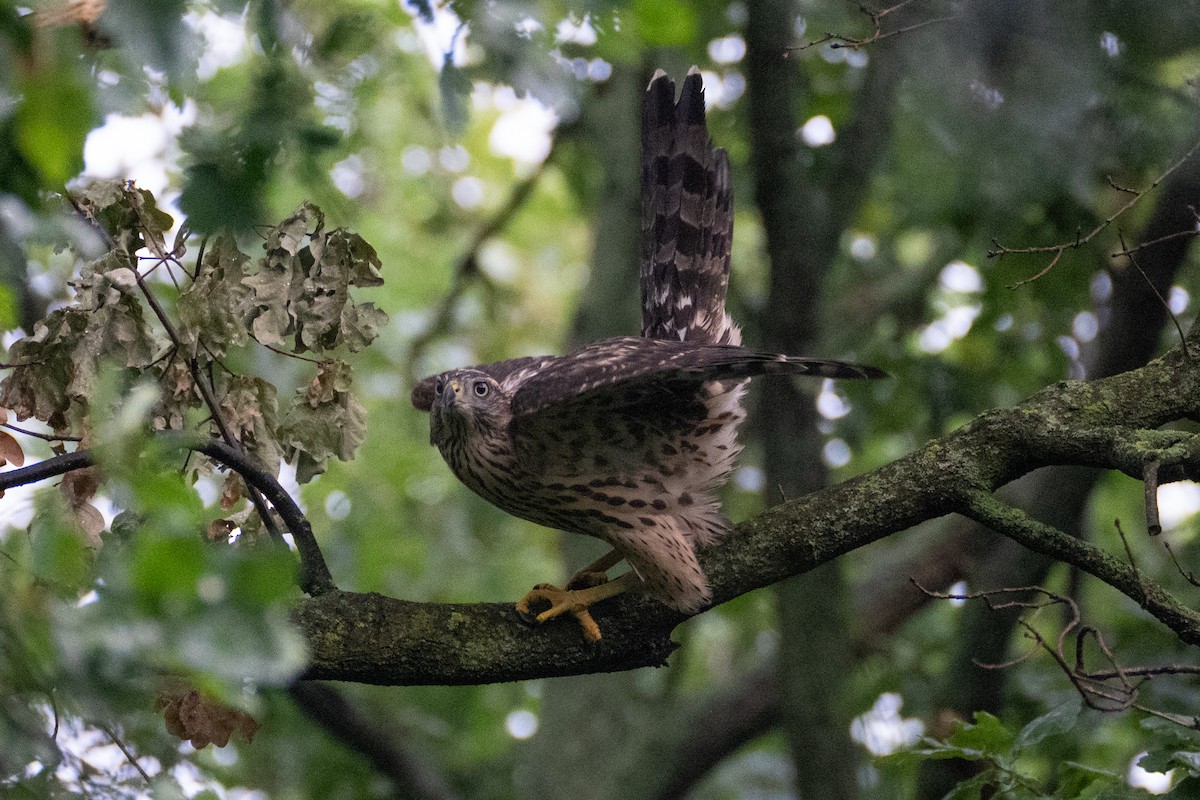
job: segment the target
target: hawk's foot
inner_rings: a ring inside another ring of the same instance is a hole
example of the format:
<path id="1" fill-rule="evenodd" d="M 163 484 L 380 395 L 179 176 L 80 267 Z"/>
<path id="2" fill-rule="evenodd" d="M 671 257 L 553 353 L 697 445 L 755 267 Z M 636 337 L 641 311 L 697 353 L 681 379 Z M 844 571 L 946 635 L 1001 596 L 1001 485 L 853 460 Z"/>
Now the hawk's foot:
<path id="1" fill-rule="evenodd" d="M 526 620 L 537 624 L 541 624 L 568 613 L 575 617 L 581 628 L 585 639 L 590 642 L 600 641 L 602 637 L 599 627 L 589 611 L 590 605 L 626 591 L 630 588 L 630 576 L 636 581 L 636 575 L 631 572 L 611 581 L 602 573 L 584 571 L 573 577 L 565 589 L 548 584 L 539 584 L 527 593 L 515 606 L 517 612 Z M 535 615 L 531 608 L 535 605 L 539 607 L 545 605 L 550 606 Z M 580 582 L 592 584 L 580 587 Z"/>

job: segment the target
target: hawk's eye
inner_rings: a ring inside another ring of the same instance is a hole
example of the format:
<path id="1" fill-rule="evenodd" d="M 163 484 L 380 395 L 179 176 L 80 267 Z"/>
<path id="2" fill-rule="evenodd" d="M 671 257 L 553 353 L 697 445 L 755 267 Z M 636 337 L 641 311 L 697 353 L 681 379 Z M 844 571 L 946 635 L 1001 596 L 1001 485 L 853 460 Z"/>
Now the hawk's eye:
<path id="1" fill-rule="evenodd" d="M 444 388 L 444 381 L 440 379 L 435 382 L 434 390 L 437 397 L 443 394 Z"/>
<path id="2" fill-rule="evenodd" d="M 481 381 L 474 384 L 474 391 L 477 396 L 482 397 L 486 396 L 489 392 L 489 385 Z"/>

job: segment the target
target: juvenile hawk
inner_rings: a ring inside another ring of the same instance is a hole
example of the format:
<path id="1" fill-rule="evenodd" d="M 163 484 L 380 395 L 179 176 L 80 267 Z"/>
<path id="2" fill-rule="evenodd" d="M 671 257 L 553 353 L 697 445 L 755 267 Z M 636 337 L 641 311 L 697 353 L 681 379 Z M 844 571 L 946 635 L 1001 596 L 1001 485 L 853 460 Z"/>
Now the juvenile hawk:
<path id="1" fill-rule="evenodd" d="M 613 552 L 581 571 L 562 589 L 540 584 L 516 606 L 527 614 L 531 603 L 551 603 L 539 623 L 569 611 L 579 619 L 589 640 L 601 636 L 586 607 L 636 585 L 682 613 L 696 612 L 711 602 L 711 592 L 695 551 L 727 534 L 731 523 L 721 514 L 715 491 L 726 482 L 740 448 L 735 435 L 745 416 L 740 400 L 751 375 L 804 374 L 832 378 L 879 378 L 885 373 L 869 366 L 760 352 L 740 347 L 740 331 L 725 310 L 733 219 L 731 185 L 726 151 L 713 147 L 706 128 L 702 78 L 694 67 L 685 79 L 678 104 L 673 83 L 660 69 L 649 85 L 643 108 L 641 280 L 643 319 L 642 336 L 604 339 L 562 356 L 527 357 L 448 371 L 422 380 L 412 391 L 413 404 L 431 413 L 431 440 L 458 478 L 476 493 L 511 514 L 549 527 L 598 537 L 612 546 Z M 603 573 L 623 558 L 632 570 L 611 582 Z"/>

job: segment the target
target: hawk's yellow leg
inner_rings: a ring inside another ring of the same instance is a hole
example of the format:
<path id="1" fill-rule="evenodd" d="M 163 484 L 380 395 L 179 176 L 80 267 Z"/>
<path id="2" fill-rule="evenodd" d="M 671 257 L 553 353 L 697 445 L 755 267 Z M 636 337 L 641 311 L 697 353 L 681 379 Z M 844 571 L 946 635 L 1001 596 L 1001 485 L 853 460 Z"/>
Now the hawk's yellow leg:
<path id="1" fill-rule="evenodd" d="M 601 640 L 601 633 L 589 610 L 590 605 L 627 591 L 642 582 L 635 572 L 630 571 L 613 580 L 580 588 L 559 588 L 549 584 L 540 584 L 528 592 L 516 605 L 516 610 L 524 616 L 532 616 L 531 603 L 549 603 L 550 607 L 536 615 L 535 620 L 539 625 L 566 613 L 573 615 L 581 626 L 585 639 L 592 642 Z M 609 555 L 582 570 L 568 583 L 568 587 L 578 584 L 583 576 L 593 579 L 598 575 L 603 576 L 603 569 L 595 569 L 613 555 Z M 604 570 L 621 559 L 618 555 Z"/>
<path id="2" fill-rule="evenodd" d="M 584 588 L 602 583 L 607 580 L 606 573 L 623 559 L 623 555 L 615 549 L 600 558 L 577 571 L 568 581 L 566 585 L 568 589 Z"/>

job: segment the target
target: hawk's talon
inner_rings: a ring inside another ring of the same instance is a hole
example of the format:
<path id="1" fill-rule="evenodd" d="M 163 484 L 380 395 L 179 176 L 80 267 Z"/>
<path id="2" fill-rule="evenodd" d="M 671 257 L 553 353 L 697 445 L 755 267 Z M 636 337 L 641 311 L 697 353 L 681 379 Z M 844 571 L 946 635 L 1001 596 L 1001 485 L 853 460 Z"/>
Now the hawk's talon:
<path id="1" fill-rule="evenodd" d="M 588 610 L 590 606 L 600 601 L 624 592 L 641 582 L 636 573 L 628 572 L 611 581 L 602 574 L 585 569 L 572 578 L 566 589 L 543 583 L 534 587 L 515 605 L 515 609 L 521 617 L 532 624 L 541 624 L 568 613 L 575 617 L 581 628 L 585 639 L 590 642 L 599 642 L 602 637 L 599 627 Z M 571 584 L 595 580 L 596 574 L 605 579 L 592 586 L 575 588 Z M 530 606 L 534 604 L 540 605 L 549 604 L 548 608 L 535 615 Z"/>
<path id="2" fill-rule="evenodd" d="M 530 624 L 542 624 L 566 613 L 572 614 L 580 625 L 585 639 L 590 642 L 600 641 L 602 637 L 599 627 L 594 620 L 587 607 L 594 601 L 585 598 L 586 588 L 572 588 L 562 589 L 550 584 L 537 584 L 515 606 L 517 613 Z M 535 615 L 530 607 L 534 604 L 549 604 L 548 608 Z M 608 581 L 605 575 L 602 583 Z M 581 576 L 575 576 L 572 582 Z"/>

